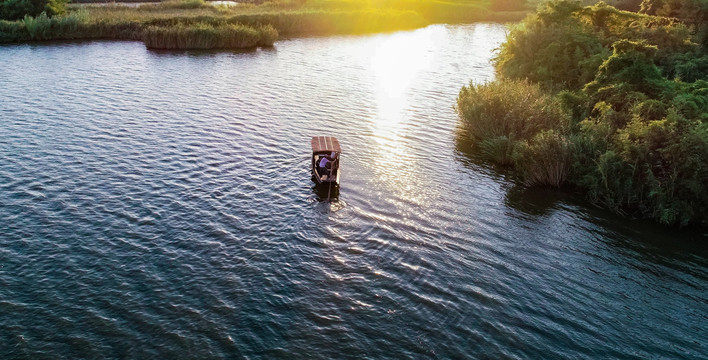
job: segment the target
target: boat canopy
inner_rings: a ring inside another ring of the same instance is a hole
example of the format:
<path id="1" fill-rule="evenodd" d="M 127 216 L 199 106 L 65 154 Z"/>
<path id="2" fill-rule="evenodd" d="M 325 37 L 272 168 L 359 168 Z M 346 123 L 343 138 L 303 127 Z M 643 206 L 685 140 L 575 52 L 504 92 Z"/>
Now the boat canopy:
<path id="1" fill-rule="evenodd" d="M 338 141 L 335 137 L 327 136 L 316 136 L 312 137 L 311 144 L 313 153 L 330 153 L 332 152 L 341 153 L 341 149 L 340 145 Z"/>

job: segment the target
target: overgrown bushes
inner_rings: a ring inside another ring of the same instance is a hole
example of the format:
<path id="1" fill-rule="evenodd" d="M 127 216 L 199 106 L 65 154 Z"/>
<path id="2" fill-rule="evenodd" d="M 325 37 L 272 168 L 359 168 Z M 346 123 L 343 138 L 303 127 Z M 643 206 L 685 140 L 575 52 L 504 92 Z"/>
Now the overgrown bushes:
<path id="1" fill-rule="evenodd" d="M 496 60 L 497 69 L 501 79 L 493 83 L 463 87 L 458 98 L 457 107 L 463 127 L 479 152 L 491 161 L 512 166 L 526 183 L 558 186 L 567 183 L 585 191 L 590 199 L 618 212 L 651 218 L 668 225 L 708 224 L 708 83 L 707 48 L 700 43 L 699 23 L 681 23 L 669 18 L 620 11 L 603 3 L 585 7 L 574 1 L 551 1 L 511 31 Z M 704 14 L 692 14 L 692 19 L 703 19 Z"/>

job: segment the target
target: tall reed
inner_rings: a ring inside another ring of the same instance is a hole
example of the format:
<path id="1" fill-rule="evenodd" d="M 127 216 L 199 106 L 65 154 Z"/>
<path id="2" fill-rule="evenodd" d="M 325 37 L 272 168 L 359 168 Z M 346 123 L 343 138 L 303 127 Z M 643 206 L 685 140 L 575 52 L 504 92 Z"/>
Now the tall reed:
<path id="1" fill-rule="evenodd" d="M 230 48 L 245 48 L 261 46 L 272 46 L 277 37 L 277 31 L 271 26 L 250 27 L 245 25 L 225 24 L 216 26 L 203 23 L 188 25 L 179 25 L 168 27 L 149 26 L 143 33 L 143 40 L 148 48 L 157 49 L 207 49 Z"/>
<path id="2" fill-rule="evenodd" d="M 84 8 L 66 15 L 48 17 L 46 13 L 41 13 L 38 17 L 25 16 L 22 22 L 28 34 L 30 39 L 35 40 L 60 39 L 66 39 L 78 37 L 83 24 L 87 21 L 88 15 Z"/>
<path id="3" fill-rule="evenodd" d="M 557 99 L 545 93 L 539 86 L 525 81 L 501 80 L 497 82 L 463 87 L 458 97 L 456 109 L 460 116 L 462 128 L 482 156 L 488 160 L 500 165 L 512 165 L 525 183 L 532 185 L 547 185 L 560 187 L 566 179 L 570 170 L 572 147 L 565 136 L 570 130 L 570 114 L 561 105 Z"/>
<path id="4" fill-rule="evenodd" d="M 164 9 L 189 9 L 208 8 L 212 6 L 205 2 L 207 1 L 201 0 L 170 0 L 152 4 L 147 4 L 147 6 L 155 6 Z"/>
<path id="5" fill-rule="evenodd" d="M 471 84 L 467 87 L 463 87 L 458 96 L 456 109 L 460 116 L 464 129 L 477 141 L 503 136 L 513 140 L 528 140 L 542 130 L 555 129 L 562 132 L 567 130 L 570 125 L 570 117 L 555 99 L 547 94 L 537 85 L 526 81 L 505 80 L 491 83 L 479 84 Z"/>
<path id="6" fill-rule="evenodd" d="M 41 40 L 49 38 L 51 26 L 51 19 L 47 16 L 46 12 L 42 12 L 39 16 L 35 17 L 25 15 L 23 21 L 26 29 L 29 34 L 31 39 L 39 39 Z"/>
<path id="7" fill-rule="evenodd" d="M 532 139 L 518 142 L 515 147 L 513 154 L 513 159 L 514 165 L 521 175 L 525 183 L 529 185 L 547 185 L 556 187 L 560 187 L 566 180 L 570 171 L 572 156 L 571 147 L 571 142 L 563 135 L 554 130 L 544 130 L 535 135 Z"/>

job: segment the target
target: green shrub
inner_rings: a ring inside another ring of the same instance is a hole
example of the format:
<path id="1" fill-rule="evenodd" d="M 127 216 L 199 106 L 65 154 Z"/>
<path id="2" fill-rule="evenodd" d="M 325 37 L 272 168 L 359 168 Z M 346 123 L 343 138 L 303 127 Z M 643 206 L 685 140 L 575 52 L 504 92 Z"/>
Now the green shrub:
<path id="1" fill-rule="evenodd" d="M 0 42 L 14 41 L 21 40 L 27 40 L 28 38 L 27 32 L 24 23 L 19 21 L 10 21 L 0 20 Z"/>
<path id="2" fill-rule="evenodd" d="M 495 60 L 497 69 L 502 76 L 515 79 L 525 78 L 554 90 L 578 90 L 595 77 L 597 68 L 612 54 L 613 47 L 619 44 L 621 52 L 629 50 L 623 42 L 630 41 L 654 49 L 652 54 L 642 51 L 665 75 L 672 76 L 677 72 L 677 54 L 694 53 L 698 48 L 696 42 L 690 41 L 691 32 L 688 27 L 667 18 L 643 15 L 619 10 L 601 2 L 584 8 L 579 2 L 562 0 L 545 3 L 535 15 L 529 17 L 510 31 Z M 690 68 L 683 67 L 684 72 Z"/>
<path id="3" fill-rule="evenodd" d="M 643 0 L 640 11 L 643 13 L 673 18 L 677 18 L 687 24 L 694 27 L 697 32 L 708 27 L 708 1 L 704 0 Z"/>
<path id="4" fill-rule="evenodd" d="M 497 69 L 502 76 L 514 79 L 528 79 L 550 88 L 561 88 L 578 89 L 594 77 L 596 69 L 609 54 L 608 50 L 603 47 L 601 41 L 594 35 L 594 31 L 591 26 L 575 21 L 557 21 L 555 17 L 545 20 L 540 13 L 537 17 L 531 17 L 510 31 L 498 54 L 495 58 L 495 64 Z M 570 7 L 562 11 L 570 11 L 580 9 L 575 7 Z"/>
<path id="5" fill-rule="evenodd" d="M 686 119 L 675 111 L 670 111 L 665 118 L 658 120 L 647 120 L 637 117 L 626 127 L 617 133 L 616 147 L 625 162 L 633 165 L 635 170 L 633 174 L 635 187 L 631 191 L 639 195 L 640 201 L 638 207 L 642 214 L 659 219 L 662 223 L 684 225 L 697 221 L 706 214 L 696 211 L 708 203 L 708 192 L 704 185 L 708 183 L 708 138 L 705 125 Z"/>
<path id="6" fill-rule="evenodd" d="M 703 56 L 691 53 L 684 53 L 676 55 L 673 59 L 674 61 L 674 76 L 680 80 L 686 82 L 694 82 L 701 79 L 708 79 L 708 56 Z"/>
<path id="7" fill-rule="evenodd" d="M 586 92 L 605 100 L 611 96 L 603 93 L 613 94 L 612 88 L 621 85 L 620 93 L 638 92 L 654 98 L 658 97 L 665 87 L 665 79 L 653 61 L 653 57 L 656 52 L 657 48 L 642 41 L 620 40 L 613 44 L 613 54 L 609 57 L 599 66 L 594 81 L 586 85 Z"/>
<path id="8" fill-rule="evenodd" d="M 49 16 L 59 15 L 66 12 L 66 5 L 69 0 L 4 0 L 0 2 L 0 19 L 9 20 L 18 20 L 28 16 L 34 17 L 38 16 L 42 13 L 46 13 Z"/>

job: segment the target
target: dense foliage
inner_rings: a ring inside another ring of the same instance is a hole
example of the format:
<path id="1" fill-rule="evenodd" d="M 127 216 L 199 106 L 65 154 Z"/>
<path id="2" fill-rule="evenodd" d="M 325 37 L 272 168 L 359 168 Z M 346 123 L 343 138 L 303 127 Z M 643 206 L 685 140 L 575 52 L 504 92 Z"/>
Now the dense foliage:
<path id="1" fill-rule="evenodd" d="M 463 125 L 481 153 L 494 162 L 512 165 L 527 183 L 559 186 L 566 182 L 585 191 L 590 199 L 619 212 L 656 219 L 662 223 L 683 226 L 691 224 L 708 225 L 708 79 L 708 55 L 705 40 L 705 27 L 708 8 L 706 0 L 644 0 L 641 9 L 648 14 L 621 11 L 602 2 L 591 6 L 583 6 L 578 2 L 563 0 L 547 3 L 510 32 L 496 59 L 496 66 L 501 79 L 494 83 L 463 87 L 457 105 Z M 509 116 L 519 125 L 508 127 Z M 490 133 L 489 128 L 500 129 Z"/>
<path id="2" fill-rule="evenodd" d="M 50 16 L 62 14 L 66 11 L 66 5 L 69 0 L 0 0 L 0 20 L 15 20 L 24 18 L 26 16 L 37 16 L 44 13 Z"/>

